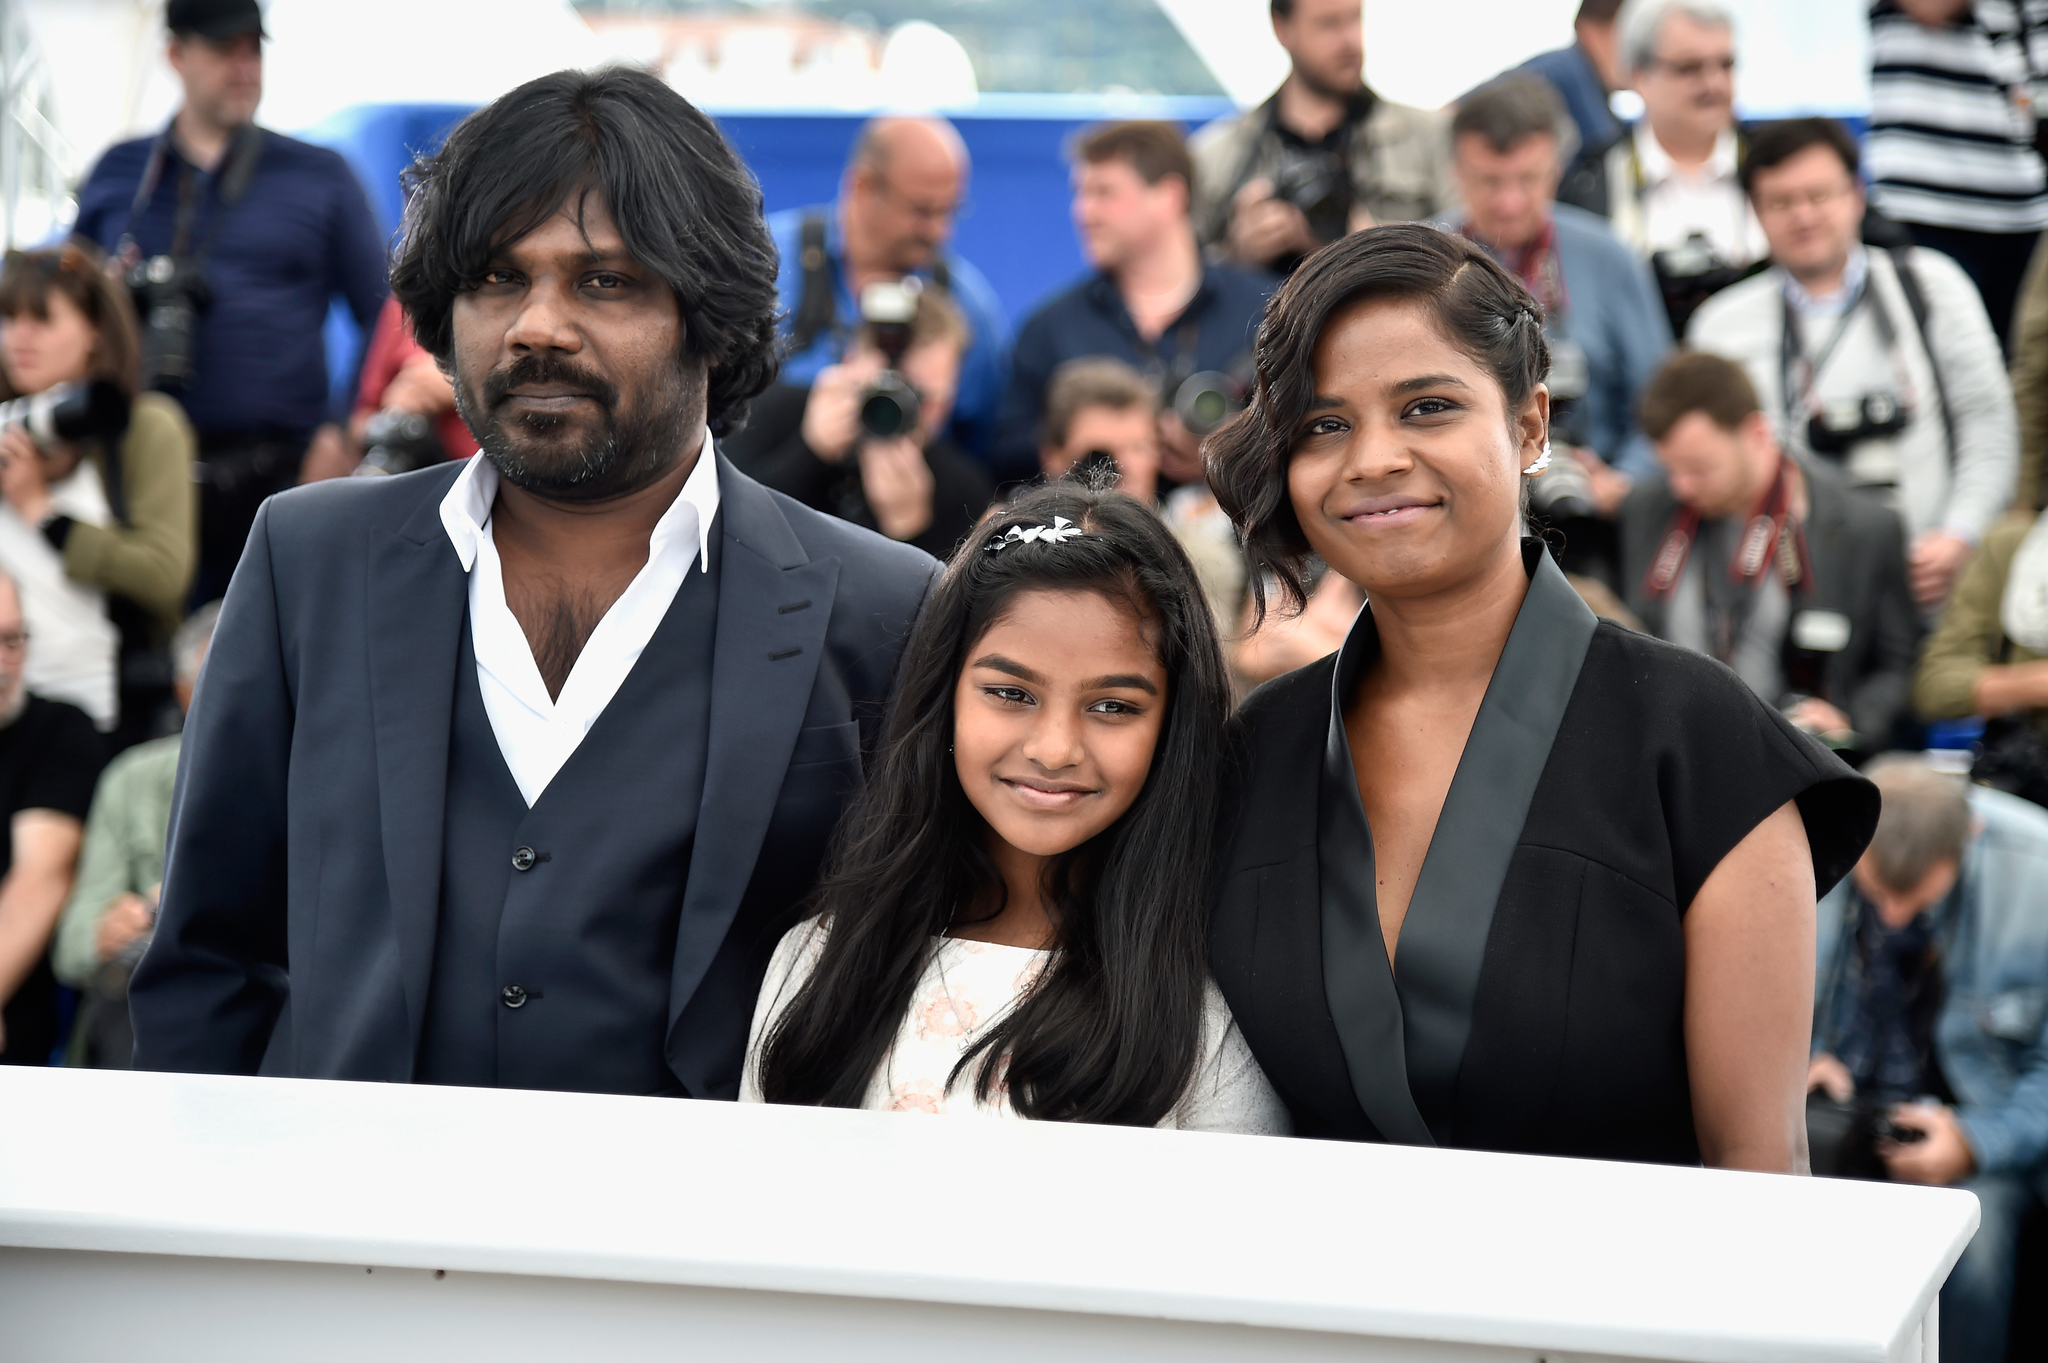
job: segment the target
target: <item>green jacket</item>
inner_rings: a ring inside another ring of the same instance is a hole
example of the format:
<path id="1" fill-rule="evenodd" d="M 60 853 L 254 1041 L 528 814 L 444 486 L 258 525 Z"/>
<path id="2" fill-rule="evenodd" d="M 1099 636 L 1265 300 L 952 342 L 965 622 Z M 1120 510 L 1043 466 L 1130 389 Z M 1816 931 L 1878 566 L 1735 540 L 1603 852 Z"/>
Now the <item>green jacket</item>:
<path id="1" fill-rule="evenodd" d="M 145 894 L 161 882 L 181 736 L 172 735 L 133 747 L 116 758 L 103 773 L 91 806 L 73 890 L 63 909 L 52 947 L 52 969 L 62 982 L 78 989 L 88 986 L 99 963 L 95 940 L 100 921 L 110 904 L 123 893 Z"/>
<path id="2" fill-rule="evenodd" d="M 122 520 L 109 527 L 75 523 L 64 540 L 65 574 L 72 580 L 133 601 L 150 615 L 159 642 L 167 642 L 181 621 L 197 555 L 197 494 L 191 471 L 196 439 L 178 403 L 160 394 L 144 393 L 135 398 L 130 424 L 117 452 L 118 492 L 103 454 L 95 454 L 111 502 L 122 509 Z"/>
<path id="3" fill-rule="evenodd" d="M 1914 705 L 1924 719 L 1964 718 L 1976 713 L 1974 690 L 1981 673 L 1988 666 L 2029 662 L 2046 656 L 2007 641 L 2001 621 L 2002 603 L 2012 562 L 2033 524 L 2032 518 L 2009 517 L 1995 524 L 1986 534 L 1978 552 L 1962 573 L 1939 627 L 1921 655 L 1914 687 Z M 2037 728 L 2048 720 L 2048 710 L 2034 715 Z"/>

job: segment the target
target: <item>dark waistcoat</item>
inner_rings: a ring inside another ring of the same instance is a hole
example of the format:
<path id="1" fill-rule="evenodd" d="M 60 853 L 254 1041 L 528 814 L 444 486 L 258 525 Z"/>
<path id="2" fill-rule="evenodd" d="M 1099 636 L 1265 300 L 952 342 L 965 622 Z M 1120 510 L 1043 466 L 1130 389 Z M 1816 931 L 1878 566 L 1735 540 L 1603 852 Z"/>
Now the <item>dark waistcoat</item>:
<path id="1" fill-rule="evenodd" d="M 665 1058 L 672 966 L 705 773 L 717 585 L 716 538 L 710 574 L 692 569 L 635 666 L 573 754 L 529 810 L 512 778 L 482 702 L 468 627 L 456 684 L 444 822 L 441 896 L 427 1012 L 414 1075 L 419 1082 L 640 1094 L 683 1094 Z"/>

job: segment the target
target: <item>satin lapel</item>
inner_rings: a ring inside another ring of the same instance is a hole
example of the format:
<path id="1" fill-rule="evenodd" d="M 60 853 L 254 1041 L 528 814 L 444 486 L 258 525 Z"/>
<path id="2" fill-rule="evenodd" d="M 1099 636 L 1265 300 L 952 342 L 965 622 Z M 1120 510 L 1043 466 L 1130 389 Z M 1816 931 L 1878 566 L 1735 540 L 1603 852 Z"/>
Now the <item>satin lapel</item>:
<path id="1" fill-rule="evenodd" d="M 719 456 L 722 541 L 706 771 L 672 974 L 669 1020 L 672 1029 L 725 938 L 760 855 L 823 652 L 839 570 L 837 558 L 810 562 L 771 495 Z"/>
<path id="2" fill-rule="evenodd" d="M 1382 1137 L 1388 1141 L 1427 1146 L 1435 1143 L 1411 1095 L 1404 1056 L 1404 1019 L 1376 908 L 1374 852 L 1370 830 L 1362 804 L 1344 723 L 1344 703 L 1379 650 L 1376 629 L 1369 608 L 1361 610 L 1340 651 L 1334 674 L 1318 811 L 1318 856 L 1325 993 L 1358 1102 Z"/>
<path id="3" fill-rule="evenodd" d="M 446 782 L 455 681 L 465 618 L 467 577 L 439 519 L 437 495 L 422 505 L 402 529 L 373 546 L 368 577 L 369 671 L 383 853 L 412 1042 L 416 1054 L 427 999 L 438 914 Z"/>
<path id="4" fill-rule="evenodd" d="M 1398 945 L 1398 987 L 1405 1024 L 1407 1076 L 1417 1107 L 1429 1116 L 1438 1139 L 1447 1139 L 1458 1074 L 1471 1026 L 1472 1010 L 1494 911 L 1536 790 L 1598 622 L 1540 545 L 1530 585 L 1472 727 L 1415 886 Z"/>

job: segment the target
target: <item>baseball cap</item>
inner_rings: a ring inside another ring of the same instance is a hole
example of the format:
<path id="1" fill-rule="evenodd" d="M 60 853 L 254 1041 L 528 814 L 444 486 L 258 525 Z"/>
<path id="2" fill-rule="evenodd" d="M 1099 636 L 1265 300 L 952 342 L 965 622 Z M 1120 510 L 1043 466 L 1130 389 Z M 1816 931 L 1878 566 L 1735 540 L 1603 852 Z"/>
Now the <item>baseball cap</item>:
<path id="1" fill-rule="evenodd" d="M 263 38 L 267 38 L 257 0 L 169 0 L 166 9 L 166 26 L 172 33 L 216 40 L 230 39 L 252 32 Z"/>

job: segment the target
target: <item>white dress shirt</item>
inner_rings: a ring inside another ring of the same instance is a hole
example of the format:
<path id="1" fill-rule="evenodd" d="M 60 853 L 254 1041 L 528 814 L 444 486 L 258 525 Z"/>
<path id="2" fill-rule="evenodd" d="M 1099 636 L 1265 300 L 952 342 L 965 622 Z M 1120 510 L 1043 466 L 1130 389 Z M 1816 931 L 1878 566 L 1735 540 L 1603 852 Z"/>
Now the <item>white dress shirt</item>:
<path id="1" fill-rule="evenodd" d="M 712 437 L 706 429 L 696 464 L 675 500 L 652 529 L 646 564 L 604 615 L 585 644 L 558 696 L 551 699 L 523 630 L 506 603 L 501 562 L 494 545 L 491 517 L 500 477 L 486 455 L 473 456 L 440 505 L 440 517 L 468 577 L 468 604 L 478 683 L 499 749 L 522 796 L 531 808 L 620 688 L 667 612 L 692 565 L 707 562 L 719 491 Z"/>
<path id="2" fill-rule="evenodd" d="M 1633 135 L 1640 199 L 1641 225 L 1640 249 L 1650 254 L 1682 245 L 1694 231 L 1702 234 L 1724 261 L 1739 267 L 1768 254 L 1768 245 L 1738 178 L 1738 144 L 1732 129 L 1722 132 L 1707 163 L 1696 174 L 1682 170 L 1665 150 L 1646 122 L 1639 124 Z"/>

